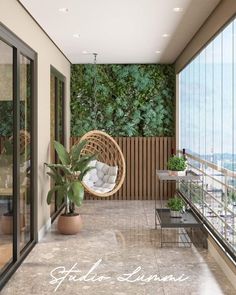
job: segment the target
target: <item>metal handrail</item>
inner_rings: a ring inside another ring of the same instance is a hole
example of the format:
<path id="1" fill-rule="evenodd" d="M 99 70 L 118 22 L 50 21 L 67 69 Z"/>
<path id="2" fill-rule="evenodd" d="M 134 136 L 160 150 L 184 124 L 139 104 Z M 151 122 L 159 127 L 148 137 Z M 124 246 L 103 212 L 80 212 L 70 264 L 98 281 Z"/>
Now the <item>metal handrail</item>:
<path id="1" fill-rule="evenodd" d="M 222 205 L 222 207 L 225 208 L 223 209 L 228 211 L 232 214 L 234 214 L 236 213 L 227 206 L 225 206 L 225 203 L 221 201 L 218 200 L 215 196 L 211 194 L 206 190 L 199 187 L 204 193 L 205 194 L 206 194 L 215 200 L 218 204 Z M 196 196 L 197 196 L 197 194 L 193 189 L 189 188 L 189 189 L 191 192 L 192 193 Z M 185 183 L 184 185 L 186 186 Z"/>
<path id="2" fill-rule="evenodd" d="M 236 172 L 234 172 L 225 168 L 219 166 L 213 163 L 202 159 L 196 156 L 192 155 L 188 153 L 185 153 L 186 156 L 201 163 L 210 167 L 213 169 L 218 171 L 227 176 L 229 176 L 236 179 Z M 178 150 L 178 154 L 179 153 L 183 154 L 182 150 Z"/>

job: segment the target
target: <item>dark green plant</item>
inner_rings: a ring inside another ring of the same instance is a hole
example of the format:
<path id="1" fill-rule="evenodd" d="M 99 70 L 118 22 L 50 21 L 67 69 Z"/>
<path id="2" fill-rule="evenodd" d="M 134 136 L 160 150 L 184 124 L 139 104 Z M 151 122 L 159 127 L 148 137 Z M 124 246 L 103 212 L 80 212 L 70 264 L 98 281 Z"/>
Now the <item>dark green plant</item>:
<path id="1" fill-rule="evenodd" d="M 71 130 L 73 136 L 80 136 L 93 129 L 98 129 L 103 130 L 114 136 L 172 136 L 174 133 L 174 96 L 175 78 L 174 67 L 170 65 L 99 65 L 95 68 L 93 64 L 85 65 L 72 65 L 71 70 Z M 94 82 L 95 75 L 97 80 L 96 89 L 94 89 Z M 94 97 L 94 90 L 96 93 L 96 101 Z"/>
<path id="2" fill-rule="evenodd" d="M 0 136 L 5 137 L 5 136 L 10 137 L 12 136 L 13 130 L 13 101 L 0 101 L 0 116 L 1 120 L 0 129 Z M 30 104 L 27 104 L 27 110 L 25 110 L 25 103 L 24 101 L 20 101 L 20 129 L 25 129 L 25 124 L 26 114 L 30 114 L 31 112 L 30 108 Z M 27 125 L 30 125 L 30 122 L 27 122 Z M 28 117 L 27 120 L 29 119 Z"/>
<path id="3" fill-rule="evenodd" d="M 47 197 L 47 203 L 50 204 L 53 196 L 56 191 L 57 195 L 57 204 L 61 204 L 64 199 L 67 199 L 65 211 L 65 214 L 74 214 L 75 210 L 75 205 L 79 207 L 82 203 L 84 196 L 84 188 L 82 182 L 84 175 L 93 168 L 89 167 L 89 163 L 97 157 L 94 155 L 86 155 L 82 156 L 81 151 L 86 144 L 86 141 L 83 141 L 78 144 L 76 144 L 72 147 L 70 152 L 68 152 L 63 145 L 56 141 L 54 141 L 54 147 L 61 163 L 57 164 L 53 164 L 45 163 L 46 166 L 50 168 L 51 171 L 46 173 L 54 180 L 55 184 L 53 188 L 49 190 Z"/>
<path id="4" fill-rule="evenodd" d="M 181 211 L 183 209 L 184 205 L 184 204 L 183 200 L 179 197 L 175 196 L 175 197 L 168 200 L 167 205 L 170 209 L 170 210 L 175 211 Z"/>
<path id="5" fill-rule="evenodd" d="M 11 167 L 9 166 L 13 165 L 13 140 L 7 139 L 6 139 L 3 144 L 3 151 L 1 155 L 0 153 L 0 166 L 7 167 Z M 24 149 L 25 150 L 21 151 L 19 159 L 21 165 L 25 163 L 26 161 L 30 159 L 30 146 L 28 143 L 24 148 Z"/>
<path id="6" fill-rule="evenodd" d="M 183 157 L 179 157 L 175 155 L 174 155 L 170 157 L 167 164 L 167 168 L 172 171 L 183 171 L 185 170 L 187 166 L 187 162 L 186 161 Z"/>

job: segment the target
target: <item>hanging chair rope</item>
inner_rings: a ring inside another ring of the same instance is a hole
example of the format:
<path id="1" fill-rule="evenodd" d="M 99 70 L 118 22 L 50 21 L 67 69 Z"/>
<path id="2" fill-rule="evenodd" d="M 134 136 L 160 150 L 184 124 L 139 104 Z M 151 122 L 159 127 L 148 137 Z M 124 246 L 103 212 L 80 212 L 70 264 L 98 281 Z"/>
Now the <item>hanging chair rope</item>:
<path id="1" fill-rule="evenodd" d="M 94 102 L 94 111 L 95 115 L 94 117 L 95 129 L 97 129 L 97 122 L 98 106 L 97 99 L 96 97 L 97 89 L 96 85 L 97 87 L 97 55 L 98 55 L 97 53 L 93 53 L 94 59 L 95 75 L 94 80 L 94 84 L 93 86 L 94 90 L 93 94 Z"/>

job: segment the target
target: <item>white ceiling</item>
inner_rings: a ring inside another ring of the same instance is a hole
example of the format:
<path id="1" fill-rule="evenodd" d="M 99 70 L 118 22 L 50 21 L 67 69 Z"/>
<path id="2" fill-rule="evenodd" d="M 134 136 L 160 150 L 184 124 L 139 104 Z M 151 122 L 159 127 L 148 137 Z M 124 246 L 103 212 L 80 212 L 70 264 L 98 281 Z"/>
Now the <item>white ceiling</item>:
<path id="1" fill-rule="evenodd" d="M 212 11 L 221 0 L 19 0 L 59 47 L 72 63 L 92 63 L 93 57 L 89 54 L 83 54 L 84 51 L 98 53 L 98 63 L 173 63 L 190 40 Z M 173 12 L 174 7 L 179 7 L 184 10 L 180 12 Z M 61 8 L 67 8 L 68 12 L 62 12 L 58 10 Z M 162 34 L 170 34 L 165 38 Z M 160 50 L 160 54 L 155 52 Z M 75 37 L 72 35 L 79 35 Z"/>

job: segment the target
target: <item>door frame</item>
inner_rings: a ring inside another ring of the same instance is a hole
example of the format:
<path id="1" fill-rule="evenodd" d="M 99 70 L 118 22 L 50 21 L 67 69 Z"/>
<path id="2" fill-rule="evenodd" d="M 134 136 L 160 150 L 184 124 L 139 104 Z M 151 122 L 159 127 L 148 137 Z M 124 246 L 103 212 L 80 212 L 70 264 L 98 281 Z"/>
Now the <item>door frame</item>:
<path id="1" fill-rule="evenodd" d="M 51 80 L 51 75 L 55 76 L 56 82 L 59 80 L 64 83 L 63 84 L 62 93 L 63 93 L 62 102 L 62 133 L 63 143 L 64 145 L 66 141 L 65 132 L 65 119 L 66 121 L 65 114 L 65 100 L 66 94 L 65 89 L 66 81 L 66 77 L 58 71 L 55 67 L 51 65 L 50 68 L 50 82 Z M 63 203 L 58 209 L 55 203 L 56 208 L 55 212 L 51 215 L 51 222 L 53 223 L 56 218 L 61 212 L 65 206 L 65 203 Z M 56 114 L 58 109 L 58 105 L 57 101 L 58 97 L 58 84 L 55 89 L 55 105 L 54 114 Z M 55 131 L 54 129 L 56 135 L 57 132 L 57 128 L 58 124 L 56 116 L 55 117 L 55 127 L 54 125 Z M 51 119 L 50 122 L 51 124 Z"/>
<path id="2" fill-rule="evenodd" d="M 38 206 L 38 198 L 37 165 L 38 167 L 37 159 L 38 149 L 37 151 L 38 140 L 38 136 L 37 132 L 38 128 L 38 117 L 37 106 L 38 102 L 37 93 L 37 53 L 32 49 L 23 41 L 19 38 L 4 25 L 0 21 L 0 40 L 4 42 L 13 48 L 13 143 L 13 198 L 12 196 L 13 204 L 13 253 L 12 262 L 3 267 L 0 273 L 0 291 L 30 252 L 37 242 L 38 214 L 37 210 Z M 20 53 L 30 59 L 32 65 L 31 76 L 31 85 L 32 89 L 31 100 L 31 104 L 32 108 L 30 116 L 31 122 L 31 163 L 32 167 L 31 174 L 31 190 L 30 199 L 31 203 L 30 220 L 31 227 L 30 232 L 30 243 L 29 241 L 21 251 L 20 248 L 20 202 L 19 198 L 20 186 L 19 172 L 20 164 L 19 162 L 20 146 L 19 136 L 20 126 Z"/>

